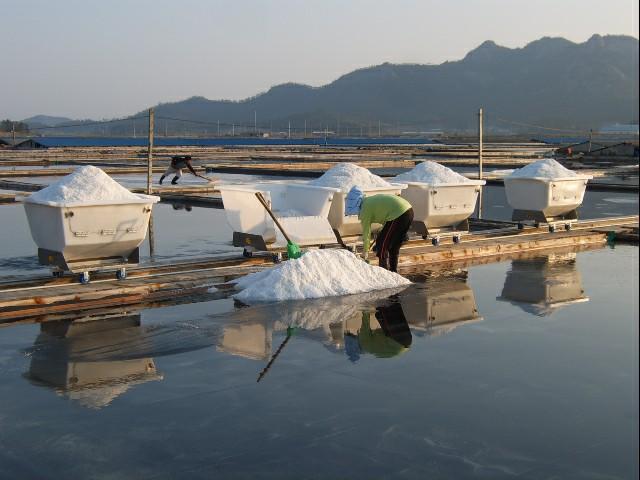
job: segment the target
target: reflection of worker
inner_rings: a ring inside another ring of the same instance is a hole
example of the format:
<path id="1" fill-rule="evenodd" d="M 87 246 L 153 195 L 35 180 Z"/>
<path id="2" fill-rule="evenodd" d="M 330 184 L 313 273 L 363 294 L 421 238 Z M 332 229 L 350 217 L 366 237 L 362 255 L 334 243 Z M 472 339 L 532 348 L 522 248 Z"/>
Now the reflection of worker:
<path id="1" fill-rule="evenodd" d="M 175 210 L 186 210 L 187 212 L 191 212 L 192 210 L 192 206 L 190 205 L 178 203 L 172 203 L 172 208 Z"/>
<path id="2" fill-rule="evenodd" d="M 171 182 L 173 185 L 177 184 L 178 180 L 182 175 L 182 169 L 187 168 L 194 176 L 198 176 L 193 167 L 191 163 L 191 156 L 187 155 L 188 156 L 172 156 L 170 165 L 160 178 L 159 182 L 161 185 L 165 177 L 171 174 L 175 174 L 175 175 Z"/>
<path id="3" fill-rule="evenodd" d="M 375 249 L 381 267 L 396 272 L 397 270 L 399 251 L 402 244 L 412 223 L 414 214 L 410 203 L 399 196 L 382 194 L 365 197 L 364 192 L 357 187 L 353 187 L 348 194 L 346 200 L 345 215 L 358 215 L 362 225 L 364 250 L 363 257 L 367 259 L 370 241 L 371 224 L 375 223 L 384 225 L 376 238 Z"/>
<path id="4" fill-rule="evenodd" d="M 376 307 L 375 316 L 381 328 L 371 329 L 370 312 L 362 312 L 362 324 L 356 336 L 348 333 L 345 337 L 345 350 L 350 360 L 354 362 L 358 360 L 361 352 L 370 353 L 380 358 L 390 358 L 406 352 L 412 343 L 412 335 L 401 306 L 398 302 L 394 302 L 389 305 Z"/>

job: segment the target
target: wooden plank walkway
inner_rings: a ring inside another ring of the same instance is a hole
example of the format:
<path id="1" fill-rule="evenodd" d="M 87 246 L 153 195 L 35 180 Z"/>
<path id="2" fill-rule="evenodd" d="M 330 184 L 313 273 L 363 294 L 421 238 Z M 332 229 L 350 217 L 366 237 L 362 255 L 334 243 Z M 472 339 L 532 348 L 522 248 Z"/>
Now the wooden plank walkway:
<path id="1" fill-rule="evenodd" d="M 211 286 L 221 287 L 224 282 L 271 265 L 270 258 L 265 256 L 246 258 L 239 255 L 222 258 L 206 258 L 167 264 L 145 265 L 130 269 L 128 279 L 121 281 L 115 280 L 112 274 L 94 275 L 91 284 L 79 285 L 73 277 L 57 279 L 42 277 L 0 283 L 0 323 L 26 319 L 34 321 L 44 321 L 52 315 L 161 301 L 175 301 L 184 296 L 205 294 Z M 555 249 L 576 249 L 605 245 L 609 236 L 608 232 L 626 225 L 637 226 L 638 216 L 579 222 L 574 230 L 551 233 L 542 228 L 530 228 L 523 230 L 511 227 L 469 233 L 460 244 L 454 244 L 446 239 L 437 247 L 421 239 L 414 239 L 402 248 L 399 265 L 401 273 L 432 271 L 467 262 L 498 261 L 506 256 Z"/>

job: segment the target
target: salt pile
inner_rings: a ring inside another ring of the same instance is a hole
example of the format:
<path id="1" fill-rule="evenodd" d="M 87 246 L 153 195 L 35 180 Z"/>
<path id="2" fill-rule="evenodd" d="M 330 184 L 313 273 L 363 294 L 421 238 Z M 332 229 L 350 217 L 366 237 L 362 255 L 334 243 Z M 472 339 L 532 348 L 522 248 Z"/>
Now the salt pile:
<path id="1" fill-rule="evenodd" d="M 265 270 L 245 276 L 236 283 L 236 288 L 242 291 L 233 297 L 246 303 L 252 302 L 294 300 L 327 297 L 354 294 L 409 285 L 411 282 L 400 275 L 366 263 L 354 254 L 345 250 L 311 250 L 296 260 L 290 260 Z"/>
<path id="2" fill-rule="evenodd" d="M 369 170 L 351 163 L 339 163 L 330 169 L 317 179 L 310 181 L 308 185 L 337 188 L 346 193 L 351 190 L 352 187 L 357 186 L 363 189 L 381 187 L 392 187 L 389 183 L 380 177 L 371 173 Z"/>
<path id="3" fill-rule="evenodd" d="M 417 165 L 411 170 L 395 177 L 393 181 L 402 182 L 422 182 L 430 185 L 451 184 L 463 184 L 471 182 L 469 179 L 449 168 L 432 161 L 426 161 Z"/>
<path id="4" fill-rule="evenodd" d="M 92 166 L 83 166 L 75 169 L 72 173 L 43 189 L 30 195 L 24 201 L 54 206 L 76 204 L 94 205 L 98 204 L 139 202 L 144 199 L 154 201 L 158 198 L 135 194 L 122 186 L 99 168 Z"/>
<path id="5" fill-rule="evenodd" d="M 531 163 L 515 171 L 508 176 L 511 178 L 547 178 L 552 179 L 572 177 L 578 176 L 575 172 L 566 168 L 553 159 L 549 158 Z"/>

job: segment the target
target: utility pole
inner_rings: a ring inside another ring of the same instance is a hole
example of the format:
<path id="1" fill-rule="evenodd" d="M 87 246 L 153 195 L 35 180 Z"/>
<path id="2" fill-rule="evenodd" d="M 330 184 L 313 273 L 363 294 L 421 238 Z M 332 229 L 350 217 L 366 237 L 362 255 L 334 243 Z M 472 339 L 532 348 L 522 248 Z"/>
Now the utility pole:
<path id="1" fill-rule="evenodd" d="M 15 122 L 12 122 L 12 145 L 15 145 L 16 141 Z"/>
<path id="2" fill-rule="evenodd" d="M 307 135 L 307 121 L 305 118 L 304 123 L 304 136 L 306 139 Z"/>
<path id="3" fill-rule="evenodd" d="M 254 132 L 257 136 L 257 111 L 254 110 Z"/>
<path id="4" fill-rule="evenodd" d="M 483 110 L 481 107 L 478 112 L 478 178 L 481 180 L 483 177 Z M 480 191 L 478 201 L 478 219 L 482 218 L 482 197 L 483 195 L 482 186 L 480 186 Z"/>
<path id="5" fill-rule="evenodd" d="M 152 195 L 153 152 L 154 136 L 154 109 L 150 107 L 149 112 L 148 128 L 149 127 L 148 135 L 147 174 L 147 194 Z M 153 217 L 151 212 L 148 227 L 150 256 L 153 257 L 155 252 L 155 245 L 153 225 Z"/>
<path id="6" fill-rule="evenodd" d="M 291 136 L 291 121 L 289 121 L 288 124 L 288 137 L 290 140 Z"/>
<path id="7" fill-rule="evenodd" d="M 134 119 L 133 124 L 133 138 L 136 138 L 136 123 Z"/>
<path id="8" fill-rule="evenodd" d="M 593 129 L 590 129 L 589 134 L 588 152 L 590 153 L 592 149 L 592 145 Z"/>
<path id="9" fill-rule="evenodd" d="M 232 124 L 232 136 L 235 136 L 235 124 Z"/>
<path id="10" fill-rule="evenodd" d="M 217 136 L 220 137 L 220 122 L 221 121 L 217 120 Z"/>
<path id="11" fill-rule="evenodd" d="M 149 112 L 149 123 L 148 138 L 147 171 L 147 194 L 151 196 L 152 192 L 153 154 L 154 134 L 154 109 L 150 107 Z"/>

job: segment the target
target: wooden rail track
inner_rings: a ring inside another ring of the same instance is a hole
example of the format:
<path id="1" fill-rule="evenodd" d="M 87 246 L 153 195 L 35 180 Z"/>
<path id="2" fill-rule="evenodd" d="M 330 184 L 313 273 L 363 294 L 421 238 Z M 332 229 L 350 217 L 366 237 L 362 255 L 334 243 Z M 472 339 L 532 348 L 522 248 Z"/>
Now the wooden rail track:
<path id="1" fill-rule="evenodd" d="M 185 296 L 206 294 L 211 287 L 223 288 L 221 284 L 238 277 L 271 265 L 270 256 L 255 256 L 249 259 L 238 255 L 188 260 L 172 263 L 142 265 L 130 269 L 127 280 L 116 281 L 111 274 L 96 274 L 89 285 L 81 285 L 71 276 L 62 278 L 40 277 L 0 282 L 0 323 L 29 318 L 33 321 L 43 321 L 53 315 L 162 301 L 174 301 Z M 611 236 L 609 232 L 625 229 L 631 234 L 637 231 L 638 215 L 577 222 L 572 230 L 550 233 L 543 227 L 518 230 L 516 226 L 505 223 L 493 222 L 497 227 L 472 232 L 463 237 L 462 243 L 455 244 L 445 237 L 439 247 L 421 239 L 413 239 L 403 246 L 399 265 L 401 272 L 440 270 L 447 267 L 467 263 L 497 261 L 513 256 L 556 249 L 579 249 L 603 246 Z"/>

